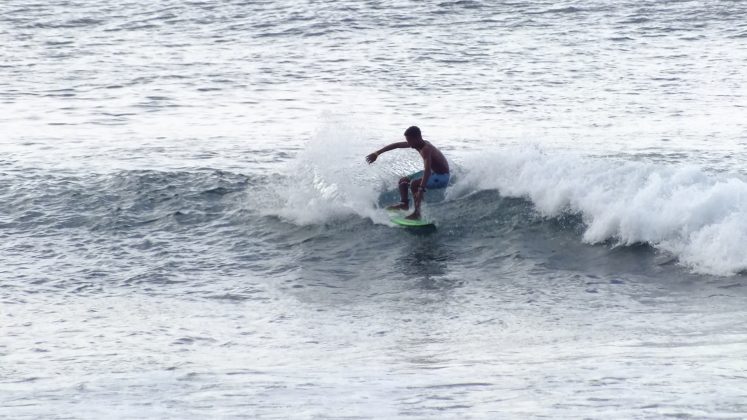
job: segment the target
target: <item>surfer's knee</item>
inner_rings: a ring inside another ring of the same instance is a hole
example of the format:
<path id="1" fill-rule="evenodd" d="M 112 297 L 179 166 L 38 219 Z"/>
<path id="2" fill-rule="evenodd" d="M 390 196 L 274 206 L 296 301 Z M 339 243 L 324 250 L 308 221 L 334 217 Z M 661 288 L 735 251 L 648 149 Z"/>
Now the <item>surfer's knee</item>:
<path id="1" fill-rule="evenodd" d="M 406 185 L 410 184 L 410 179 L 407 177 L 401 177 L 399 181 L 399 185 Z"/>

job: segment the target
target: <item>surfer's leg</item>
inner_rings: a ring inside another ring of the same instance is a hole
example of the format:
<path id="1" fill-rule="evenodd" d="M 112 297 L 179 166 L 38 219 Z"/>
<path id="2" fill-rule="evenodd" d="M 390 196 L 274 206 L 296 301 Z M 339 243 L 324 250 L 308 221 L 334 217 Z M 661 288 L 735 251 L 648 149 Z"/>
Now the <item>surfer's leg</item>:
<path id="1" fill-rule="evenodd" d="M 407 177 L 402 177 L 399 181 L 399 188 L 400 196 L 401 200 L 399 204 L 387 207 L 387 209 L 392 210 L 409 210 L 409 203 L 408 190 L 410 183 L 410 179 Z"/>
<path id="2" fill-rule="evenodd" d="M 410 183 L 410 179 L 407 177 L 402 177 L 399 181 L 399 188 L 401 201 L 399 202 L 404 205 L 406 210 L 409 206 L 408 190 Z"/>
<path id="3" fill-rule="evenodd" d="M 422 180 L 422 178 L 420 178 L 413 180 L 411 183 L 411 189 L 413 193 L 413 195 L 415 195 L 419 188 L 421 184 Z"/>
<path id="4" fill-rule="evenodd" d="M 423 178 L 420 178 L 412 181 L 411 186 L 413 197 L 415 197 L 420 187 Z M 410 215 L 405 218 L 409 219 L 420 219 L 420 203 L 415 200 L 415 207 L 414 212 Z"/>

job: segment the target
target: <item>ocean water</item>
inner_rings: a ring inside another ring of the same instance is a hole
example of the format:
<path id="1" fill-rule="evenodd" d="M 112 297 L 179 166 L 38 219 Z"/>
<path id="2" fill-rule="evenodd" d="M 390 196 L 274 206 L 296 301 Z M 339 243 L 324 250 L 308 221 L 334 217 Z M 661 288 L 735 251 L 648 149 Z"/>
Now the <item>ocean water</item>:
<path id="1" fill-rule="evenodd" d="M 747 418 L 747 49 L 747 3 L 740 1 L 272 1 L 4 1 L 0 7 L 0 417 L 9 419 L 190 418 Z M 430 194 L 424 212 L 437 223 L 437 231 L 419 232 L 392 227 L 381 209 L 399 177 L 421 168 L 415 151 L 395 150 L 367 166 L 364 156 L 395 140 L 413 123 L 450 159 L 455 181 L 443 195 Z"/>

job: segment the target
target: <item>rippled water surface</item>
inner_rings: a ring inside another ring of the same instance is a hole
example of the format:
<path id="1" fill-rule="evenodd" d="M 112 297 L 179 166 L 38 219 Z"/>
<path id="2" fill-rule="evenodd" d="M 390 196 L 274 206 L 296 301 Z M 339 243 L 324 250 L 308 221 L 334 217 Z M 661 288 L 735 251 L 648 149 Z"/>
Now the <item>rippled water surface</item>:
<path id="1" fill-rule="evenodd" d="M 747 4 L 739 1 L 435 2 L 384 1 L 66 2 L 37 3 L 5 0 L 0 8 L 0 418 L 742 418 L 747 416 L 747 292 L 747 170 L 747 76 Z M 412 123 L 450 159 L 454 181 L 445 193 L 429 192 L 425 212 L 438 229 L 424 232 L 393 228 L 381 208 L 392 200 L 397 178 L 420 168 L 414 151 L 392 151 L 368 167 L 362 157 L 393 141 Z"/>

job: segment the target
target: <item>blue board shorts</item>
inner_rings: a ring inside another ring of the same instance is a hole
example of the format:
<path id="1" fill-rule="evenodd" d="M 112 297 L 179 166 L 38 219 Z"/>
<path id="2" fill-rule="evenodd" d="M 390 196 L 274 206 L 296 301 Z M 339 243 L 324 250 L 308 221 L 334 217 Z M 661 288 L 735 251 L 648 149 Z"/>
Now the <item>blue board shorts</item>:
<path id="1" fill-rule="evenodd" d="M 448 185 L 450 177 L 450 173 L 438 174 L 440 173 L 431 172 L 426 185 L 426 189 L 437 189 L 446 188 Z M 407 177 L 412 181 L 422 178 L 423 174 L 423 170 L 418 172 L 410 175 Z"/>

